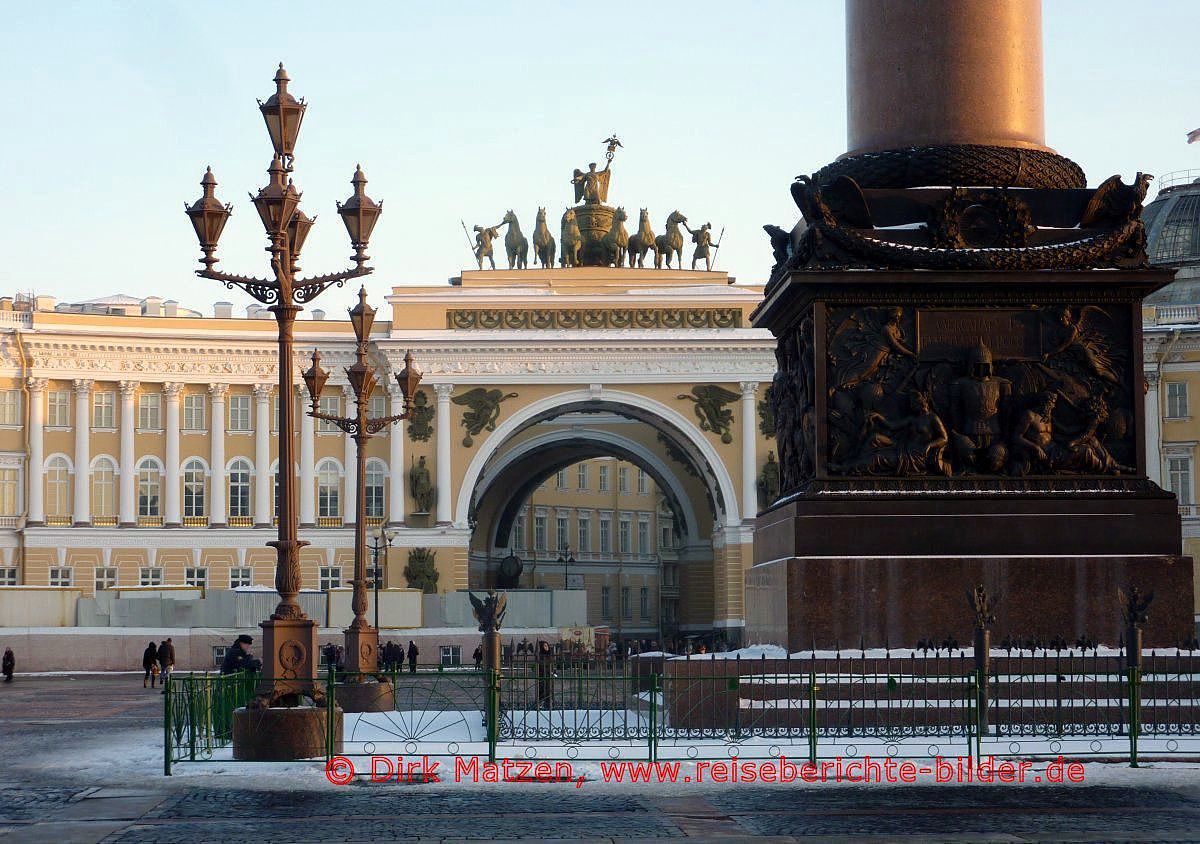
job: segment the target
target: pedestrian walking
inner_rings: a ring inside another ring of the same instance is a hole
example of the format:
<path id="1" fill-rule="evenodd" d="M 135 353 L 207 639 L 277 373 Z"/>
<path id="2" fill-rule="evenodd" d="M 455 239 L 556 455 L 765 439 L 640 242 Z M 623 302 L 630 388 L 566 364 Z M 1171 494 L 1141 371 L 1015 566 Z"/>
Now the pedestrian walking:
<path id="1" fill-rule="evenodd" d="M 4 682 L 8 683 L 12 681 L 15 670 L 15 657 L 11 648 L 6 648 L 3 656 L 1 669 L 4 677 Z"/>
<path id="2" fill-rule="evenodd" d="M 154 688 L 157 679 L 158 671 L 157 653 L 158 647 L 152 640 L 148 645 L 143 654 L 142 664 L 144 671 L 144 675 L 143 688 Z"/>
<path id="3" fill-rule="evenodd" d="M 407 653 L 407 657 L 410 673 L 415 673 L 419 651 L 413 640 L 410 640 L 408 646 Z"/>
<path id="4" fill-rule="evenodd" d="M 483 657 L 482 645 L 477 645 L 473 653 L 473 658 L 476 670 L 480 670 Z"/>
<path id="5" fill-rule="evenodd" d="M 175 662 L 175 652 L 172 639 L 173 638 L 169 637 L 160 644 L 157 653 L 157 661 L 159 665 L 161 685 L 163 686 L 163 694 L 166 694 L 166 686 Z"/>

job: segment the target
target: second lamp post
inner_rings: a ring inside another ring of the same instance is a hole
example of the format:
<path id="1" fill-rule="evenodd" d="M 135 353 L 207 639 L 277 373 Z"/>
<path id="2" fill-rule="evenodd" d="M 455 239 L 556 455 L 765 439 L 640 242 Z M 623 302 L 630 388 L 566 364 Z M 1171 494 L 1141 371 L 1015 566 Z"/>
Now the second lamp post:
<path id="1" fill-rule="evenodd" d="M 378 669 L 378 630 L 367 621 L 367 530 L 365 510 L 366 462 L 366 446 L 372 436 L 394 423 L 409 418 L 412 399 L 421 380 L 421 373 L 413 362 L 411 352 L 406 353 L 404 369 L 395 376 L 404 401 L 404 413 L 376 418 L 368 415 L 370 397 L 377 384 L 376 372 L 367 362 L 367 347 L 376 310 L 367 305 L 365 287 L 359 292 L 359 302 L 349 313 L 357 341 L 355 362 L 345 372 L 355 399 L 355 414 L 343 417 L 322 413 L 319 409 L 320 396 L 330 374 L 321 367 L 319 351 L 313 351 L 312 365 L 303 375 L 312 403 L 310 416 L 334 425 L 354 438 L 356 446 L 356 501 L 352 610 L 355 616 L 345 633 L 345 672 L 360 675 L 375 673 Z M 392 495 L 403 494 L 402 490 L 393 490 Z"/>

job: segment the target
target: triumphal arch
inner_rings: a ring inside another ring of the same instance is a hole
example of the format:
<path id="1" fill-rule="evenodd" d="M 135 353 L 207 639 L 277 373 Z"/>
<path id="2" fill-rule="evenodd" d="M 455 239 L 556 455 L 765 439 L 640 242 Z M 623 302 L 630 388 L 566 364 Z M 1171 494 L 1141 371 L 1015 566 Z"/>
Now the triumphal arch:
<path id="1" fill-rule="evenodd" d="M 752 524 L 761 499 L 776 485 L 772 423 L 763 397 L 776 368 L 770 334 L 750 327 L 748 316 L 761 300 L 762 287 L 742 284 L 710 267 L 716 247 L 707 224 L 692 226 L 678 209 L 663 214 L 666 234 L 653 234 L 650 211 L 642 209 L 634 236 L 625 234 L 625 208 L 607 206 L 614 139 L 605 168 L 574 171 L 576 206 L 564 212 L 552 235 L 540 208 L 529 239 L 511 210 L 499 225 L 474 226 L 476 266 L 441 286 L 393 288 L 390 332 L 375 344 L 389 367 L 399 370 L 409 349 L 424 372 L 421 405 L 390 458 L 405 465 L 409 511 L 390 514 L 414 531 L 438 531 L 448 553 L 438 554 L 439 580 L 448 587 L 582 587 L 588 591 L 589 621 L 636 622 L 640 613 L 621 606 L 648 590 L 656 615 L 665 598 L 677 609 L 667 621 L 682 631 L 728 630 L 734 640 L 744 620 L 743 577 L 752 560 Z M 579 469 L 563 484 L 564 470 L 585 461 L 610 458 L 636 468 L 643 503 L 624 498 L 635 493 L 633 480 Z M 508 261 L 510 269 L 493 269 L 493 250 Z M 681 268 L 693 256 L 697 269 Z"/>

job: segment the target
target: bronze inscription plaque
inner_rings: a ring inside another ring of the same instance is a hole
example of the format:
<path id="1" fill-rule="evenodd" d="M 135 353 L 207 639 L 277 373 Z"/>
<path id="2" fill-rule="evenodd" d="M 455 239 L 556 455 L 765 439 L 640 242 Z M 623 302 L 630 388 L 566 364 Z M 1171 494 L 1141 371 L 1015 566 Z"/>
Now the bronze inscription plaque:
<path id="1" fill-rule="evenodd" d="M 978 345 L 980 341 L 987 345 L 996 359 L 1013 360 L 1040 360 L 1042 355 L 1040 316 L 1037 311 L 1021 309 L 936 309 L 918 309 L 916 320 L 916 350 L 921 360 L 961 361 L 968 350 Z"/>

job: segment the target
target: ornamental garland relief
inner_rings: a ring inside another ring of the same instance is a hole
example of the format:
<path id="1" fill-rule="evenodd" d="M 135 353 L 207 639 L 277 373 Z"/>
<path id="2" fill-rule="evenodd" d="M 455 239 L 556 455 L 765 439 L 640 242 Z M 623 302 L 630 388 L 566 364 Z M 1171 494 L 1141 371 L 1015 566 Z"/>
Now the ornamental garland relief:
<path id="1" fill-rule="evenodd" d="M 742 312 L 741 308 L 613 308 L 609 309 L 503 309 L 451 310 L 447 312 L 447 327 L 451 329 L 468 329 L 491 330 L 518 329 L 546 330 L 555 329 L 630 329 L 743 328 Z"/>

